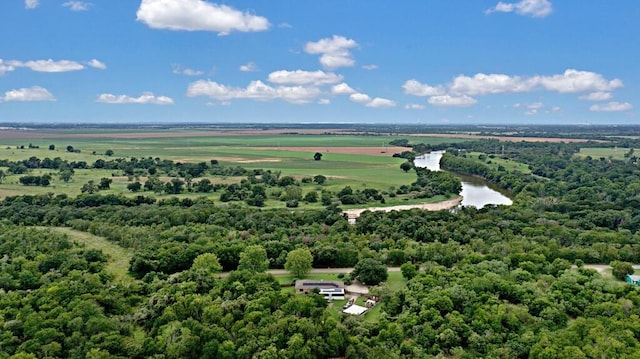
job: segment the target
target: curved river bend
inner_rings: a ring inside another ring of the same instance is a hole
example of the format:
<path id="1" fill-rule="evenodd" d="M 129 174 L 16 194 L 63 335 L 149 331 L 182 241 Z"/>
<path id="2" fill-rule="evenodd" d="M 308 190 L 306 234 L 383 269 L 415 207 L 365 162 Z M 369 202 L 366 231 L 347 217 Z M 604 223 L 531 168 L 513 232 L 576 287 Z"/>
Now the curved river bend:
<path id="1" fill-rule="evenodd" d="M 512 205 L 512 200 L 504 194 L 499 191 L 497 187 L 491 186 L 487 181 L 477 178 L 453 173 L 461 179 L 462 183 L 462 193 L 463 199 L 461 203 L 462 206 L 474 206 L 479 209 L 487 205 Z M 416 167 L 424 167 L 434 171 L 440 171 L 440 160 L 444 152 L 442 151 L 435 151 L 415 158 L 414 163 Z"/>

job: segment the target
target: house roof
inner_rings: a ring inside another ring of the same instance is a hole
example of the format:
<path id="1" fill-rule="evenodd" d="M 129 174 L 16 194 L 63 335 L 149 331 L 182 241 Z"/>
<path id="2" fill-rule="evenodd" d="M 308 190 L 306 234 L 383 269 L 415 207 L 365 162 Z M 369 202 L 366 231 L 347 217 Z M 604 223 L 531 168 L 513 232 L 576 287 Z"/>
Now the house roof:
<path id="1" fill-rule="evenodd" d="M 341 294 L 343 295 L 345 293 L 344 288 L 322 288 L 321 290 L 320 288 L 319 294 Z"/>
<path id="2" fill-rule="evenodd" d="M 640 275 L 627 275 L 627 279 L 628 278 L 632 281 L 634 282 L 639 281 L 640 281 Z"/>
<path id="3" fill-rule="evenodd" d="M 365 313 L 368 309 L 368 308 L 358 305 L 356 305 L 354 304 L 343 310 L 343 313 L 347 314 L 356 315 L 361 315 Z"/>
<path id="4" fill-rule="evenodd" d="M 334 281 L 324 281 L 312 280 L 314 281 L 308 280 L 298 280 L 294 283 L 296 288 L 344 288 L 344 282 Z"/>

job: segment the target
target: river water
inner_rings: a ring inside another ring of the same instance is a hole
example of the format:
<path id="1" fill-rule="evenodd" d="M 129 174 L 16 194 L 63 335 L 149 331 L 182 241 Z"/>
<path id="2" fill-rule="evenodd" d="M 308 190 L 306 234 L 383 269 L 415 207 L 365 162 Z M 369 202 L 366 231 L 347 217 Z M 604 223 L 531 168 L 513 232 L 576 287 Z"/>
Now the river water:
<path id="1" fill-rule="evenodd" d="M 489 204 L 500 205 L 512 205 L 512 200 L 503 193 L 496 187 L 484 180 L 479 178 L 461 175 L 453 173 L 461 179 L 462 183 L 462 190 L 461 195 L 463 199 L 461 203 L 462 206 L 474 206 L 479 209 Z M 416 167 L 425 167 L 436 172 L 440 170 L 440 160 L 444 152 L 442 151 L 434 151 L 432 152 L 415 158 L 414 163 Z"/>

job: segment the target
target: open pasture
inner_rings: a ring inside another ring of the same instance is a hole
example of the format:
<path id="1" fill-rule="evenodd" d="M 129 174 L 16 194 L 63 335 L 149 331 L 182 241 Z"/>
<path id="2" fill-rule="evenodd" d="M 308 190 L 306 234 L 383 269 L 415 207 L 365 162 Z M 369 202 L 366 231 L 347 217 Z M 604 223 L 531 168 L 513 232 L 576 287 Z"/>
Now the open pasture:
<path id="1" fill-rule="evenodd" d="M 603 158 L 607 159 L 611 158 L 612 159 L 622 160 L 625 159 L 625 154 L 629 153 L 630 148 L 610 147 L 595 147 L 591 148 L 581 148 L 579 152 L 575 155 L 582 157 L 586 157 L 589 156 L 595 159 Z M 636 156 L 640 153 L 640 149 L 634 149 Z"/>

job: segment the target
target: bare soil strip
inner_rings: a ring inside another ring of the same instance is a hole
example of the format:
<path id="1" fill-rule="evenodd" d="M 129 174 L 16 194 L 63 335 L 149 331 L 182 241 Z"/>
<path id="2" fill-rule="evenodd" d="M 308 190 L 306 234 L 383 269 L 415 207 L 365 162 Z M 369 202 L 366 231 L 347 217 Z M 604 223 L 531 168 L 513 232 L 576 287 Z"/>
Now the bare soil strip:
<path id="1" fill-rule="evenodd" d="M 441 202 L 433 203 L 426 203 L 411 205 L 401 205 L 385 207 L 371 207 L 365 208 L 351 209 L 343 211 L 343 213 L 347 214 L 348 218 L 353 219 L 357 218 L 365 211 L 381 211 L 388 212 L 397 210 L 398 211 L 403 210 L 416 209 L 414 208 L 431 211 L 445 210 L 454 208 L 460 204 L 463 198 L 460 196 L 454 199 Z"/>

